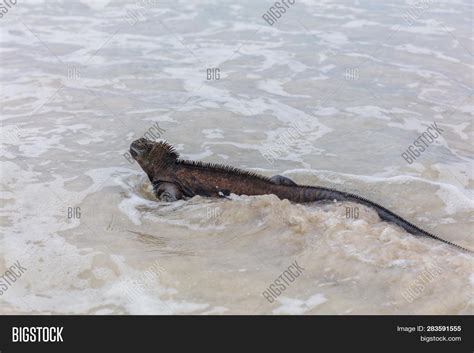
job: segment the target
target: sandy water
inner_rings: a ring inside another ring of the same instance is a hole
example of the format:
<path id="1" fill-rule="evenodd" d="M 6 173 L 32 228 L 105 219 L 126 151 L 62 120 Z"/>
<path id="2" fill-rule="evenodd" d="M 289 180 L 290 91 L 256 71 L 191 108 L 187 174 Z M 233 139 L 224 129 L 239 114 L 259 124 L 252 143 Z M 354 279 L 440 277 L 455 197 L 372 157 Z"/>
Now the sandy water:
<path id="1" fill-rule="evenodd" d="M 473 314 L 473 256 L 430 239 L 415 237 L 379 219 L 375 212 L 358 205 L 358 217 L 346 217 L 357 205 L 348 203 L 295 205 L 271 195 L 214 200 L 199 197 L 174 203 L 158 203 L 142 170 L 124 157 L 130 143 L 158 123 L 162 131 L 161 136 L 177 147 L 182 157 L 233 165 L 269 176 L 283 174 L 302 184 L 327 186 L 356 193 L 381 204 L 427 230 L 466 247 L 474 248 L 473 227 L 472 17 L 472 4 L 466 1 L 438 1 L 415 13 L 411 2 L 397 1 L 376 5 L 371 2 L 298 1 L 271 27 L 261 17 L 272 3 L 264 2 L 164 1 L 141 4 L 138 16 L 136 2 L 80 1 L 24 1 L 14 6 L 1 18 L 1 93 L 2 145 L 1 152 L 0 275 L 18 260 L 28 270 L 0 296 L 0 313 L 177 314 L 397 314 Z M 400 156 L 434 122 L 444 131 L 411 165 Z M 270 304 L 262 293 L 295 261 L 305 270 Z M 208 69 L 219 68 L 220 80 L 207 80 Z M 283 139 L 296 123 L 300 128 L 292 139 Z"/>

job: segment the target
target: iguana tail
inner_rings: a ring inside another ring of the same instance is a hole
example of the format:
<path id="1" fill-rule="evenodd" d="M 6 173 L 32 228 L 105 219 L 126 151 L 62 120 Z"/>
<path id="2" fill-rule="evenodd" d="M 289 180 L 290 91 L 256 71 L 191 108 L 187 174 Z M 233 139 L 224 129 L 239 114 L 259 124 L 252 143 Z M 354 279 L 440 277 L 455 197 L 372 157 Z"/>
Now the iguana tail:
<path id="1" fill-rule="evenodd" d="M 454 243 L 448 241 L 430 233 L 420 228 L 408 221 L 380 205 L 376 203 L 356 195 L 332 189 L 316 187 L 301 187 L 305 189 L 300 194 L 302 198 L 301 202 L 310 202 L 326 200 L 348 201 L 358 203 L 369 207 L 375 210 L 381 219 L 385 221 L 394 223 L 409 233 L 416 235 L 420 235 L 429 237 L 458 248 L 467 252 L 472 253 L 474 252 Z"/>

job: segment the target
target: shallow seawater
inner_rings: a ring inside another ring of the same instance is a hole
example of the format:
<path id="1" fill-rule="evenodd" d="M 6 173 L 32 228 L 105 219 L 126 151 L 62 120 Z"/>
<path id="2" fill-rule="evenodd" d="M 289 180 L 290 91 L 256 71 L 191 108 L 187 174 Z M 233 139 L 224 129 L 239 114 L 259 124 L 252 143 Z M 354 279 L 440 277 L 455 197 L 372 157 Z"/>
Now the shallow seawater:
<path id="1" fill-rule="evenodd" d="M 270 176 L 280 173 L 301 184 L 331 187 L 359 194 L 381 204 L 419 226 L 448 240 L 473 250 L 474 203 L 472 93 L 473 76 L 471 16 L 473 4 L 467 1 L 436 1 L 420 12 L 414 12 L 411 1 L 393 1 L 381 4 L 365 1 L 298 1 L 271 27 L 261 18 L 271 3 L 244 1 L 165 1 L 140 3 L 115 1 L 19 1 L 1 20 L 1 152 L 0 275 L 18 261 L 28 270 L 0 296 L 0 313 L 123 314 L 473 314 L 473 256 L 435 240 L 413 236 L 380 219 L 373 210 L 351 203 L 294 204 L 271 195 L 252 197 L 232 195 L 229 199 L 196 198 L 170 203 L 156 201 L 149 182 L 138 166 L 124 157 L 130 144 L 158 123 L 161 136 L 175 146 L 182 157 L 232 165 Z M 401 155 L 434 121 L 443 133 L 410 165 Z M 305 270 L 270 304 L 262 294 L 295 260 Z M 219 68 L 219 80 L 208 79 L 208 69 Z M 279 147 L 276 158 L 267 156 Z"/>

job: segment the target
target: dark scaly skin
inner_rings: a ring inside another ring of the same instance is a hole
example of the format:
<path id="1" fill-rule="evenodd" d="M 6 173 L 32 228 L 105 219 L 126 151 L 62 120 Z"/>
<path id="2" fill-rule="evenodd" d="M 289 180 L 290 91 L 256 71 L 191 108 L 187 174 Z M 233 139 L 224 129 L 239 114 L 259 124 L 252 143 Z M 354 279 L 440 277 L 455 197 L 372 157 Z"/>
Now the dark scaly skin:
<path id="1" fill-rule="evenodd" d="M 282 199 L 286 199 L 292 202 L 303 203 L 321 201 L 347 201 L 362 204 L 375 210 L 381 219 L 396 224 L 411 234 L 427 236 L 469 252 L 471 251 L 434 235 L 418 227 L 380 205 L 356 195 L 327 188 L 298 185 L 286 178 L 277 176 L 271 179 L 254 173 L 230 167 L 207 163 L 179 160 L 177 154 L 171 146 L 163 142 L 159 143 L 152 142 L 145 139 L 140 139 L 133 142 L 130 149 L 131 154 L 147 174 L 154 187 L 155 194 L 166 201 L 173 201 L 179 199 L 198 195 L 206 197 L 223 197 L 232 193 L 238 195 L 258 195 L 273 194 Z"/>

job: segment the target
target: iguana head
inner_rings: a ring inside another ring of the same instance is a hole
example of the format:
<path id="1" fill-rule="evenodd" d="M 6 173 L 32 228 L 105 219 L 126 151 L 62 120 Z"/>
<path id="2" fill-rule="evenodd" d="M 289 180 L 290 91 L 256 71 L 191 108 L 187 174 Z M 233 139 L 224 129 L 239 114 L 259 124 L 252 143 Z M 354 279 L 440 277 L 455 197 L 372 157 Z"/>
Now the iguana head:
<path id="1" fill-rule="evenodd" d="M 147 175 L 152 183 L 158 175 L 169 174 L 172 168 L 178 157 L 178 155 L 172 146 L 163 141 L 159 142 L 155 142 L 141 137 L 140 139 L 133 141 L 130 147 L 130 153 Z"/>

